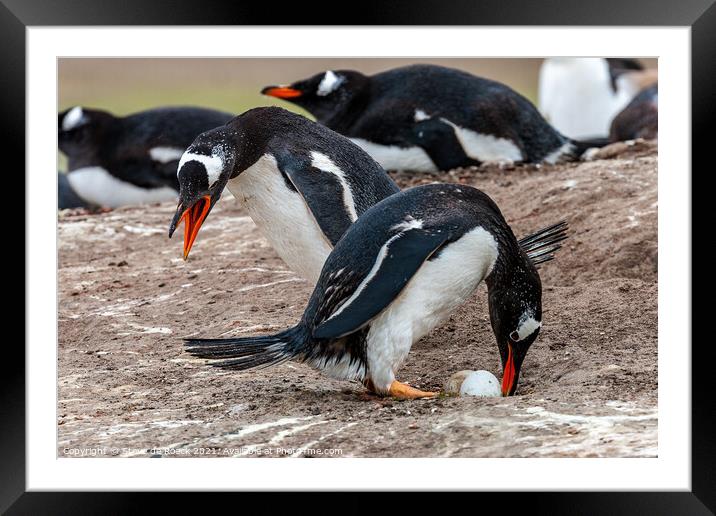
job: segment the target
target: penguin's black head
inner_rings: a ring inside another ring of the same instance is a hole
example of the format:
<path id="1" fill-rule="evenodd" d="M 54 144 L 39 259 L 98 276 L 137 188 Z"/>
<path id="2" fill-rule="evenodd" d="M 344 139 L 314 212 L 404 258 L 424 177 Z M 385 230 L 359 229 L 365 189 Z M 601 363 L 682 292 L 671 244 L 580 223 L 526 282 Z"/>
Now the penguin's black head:
<path id="1" fill-rule="evenodd" d="M 113 123 L 118 119 L 106 111 L 94 110 L 76 106 L 58 114 L 58 143 L 60 150 L 70 158 L 85 156 L 96 153 L 98 149 L 110 134 Z"/>
<path id="2" fill-rule="evenodd" d="M 329 70 L 307 79 L 298 81 L 286 86 L 268 86 L 262 89 L 262 94 L 290 101 L 306 109 L 314 115 L 319 121 L 324 122 L 346 108 L 351 101 L 362 93 L 368 84 L 368 77 L 357 71 L 343 70 L 335 71 Z"/>
<path id="3" fill-rule="evenodd" d="M 542 324 L 541 283 L 538 273 L 531 263 L 526 263 L 505 274 L 498 284 L 489 285 L 489 306 L 492 328 L 496 337 L 503 367 L 502 394 L 506 396 L 513 395 L 516 389 L 522 364 L 530 347 L 536 340 Z"/>
<path id="4" fill-rule="evenodd" d="M 180 188 L 179 203 L 169 229 L 169 237 L 171 238 L 177 226 L 184 220 L 185 226 L 183 256 L 187 258 L 200 228 L 221 194 L 229 179 L 234 176 L 235 162 L 235 154 L 230 131 L 225 126 L 200 134 L 184 153 L 178 164 L 177 175 Z"/>

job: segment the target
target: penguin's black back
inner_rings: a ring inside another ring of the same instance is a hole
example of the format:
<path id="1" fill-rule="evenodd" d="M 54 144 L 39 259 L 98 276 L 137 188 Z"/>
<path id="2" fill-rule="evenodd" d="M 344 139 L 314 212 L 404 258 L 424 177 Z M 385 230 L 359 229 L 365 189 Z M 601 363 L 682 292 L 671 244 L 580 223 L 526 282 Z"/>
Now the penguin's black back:
<path id="1" fill-rule="evenodd" d="M 524 161 L 538 161 L 568 141 L 549 124 L 530 101 L 504 84 L 476 76 L 460 70 L 434 65 L 419 64 L 393 69 L 372 76 L 370 82 L 370 99 L 363 114 L 348 131 L 346 135 L 382 142 L 408 145 L 410 139 L 404 128 L 413 125 L 416 108 L 433 118 L 444 118 L 462 127 L 481 133 L 512 140 L 522 149 Z M 382 119 L 382 126 L 375 123 L 378 118 Z"/>
<path id="2" fill-rule="evenodd" d="M 124 145 L 143 145 L 149 147 L 163 146 L 188 147 L 199 134 L 208 130 L 225 124 L 233 118 L 232 114 L 211 109 L 192 107 L 164 107 L 147 110 L 120 118 L 120 125 Z"/>
<path id="3" fill-rule="evenodd" d="M 178 190 L 176 171 L 179 158 L 162 162 L 151 158 L 150 151 L 155 148 L 166 148 L 183 151 L 199 134 L 215 127 L 223 125 L 232 119 L 234 115 L 210 109 L 194 107 L 162 107 L 131 114 L 125 117 L 114 117 L 103 112 L 89 126 L 92 132 L 92 143 L 68 154 L 68 171 L 91 166 L 102 167 L 115 177 L 140 187 L 151 188 L 169 186 Z M 88 117 L 93 118 L 93 110 L 87 110 Z"/>
<path id="4" fill-rule="evenodd" d="M 351 226 L 326 260 L 304 316 L 304 321 L 310 326 L 320 321 L 323 300 L 328 298 L 327 289 L 336 287 L 335 277 L 340 277 L 343 284 L 353 286 L 366 277 L 373 266 L 381 248 L 393 236 L 400 231 L 400 224 L 412 221 L 421 221 L 422 229 L 434 233 L 439 231 L 444 239 L 443 247 L 447 246 L 475 227 L 480 226 L 492 235 L 498 244 L 501 256 L 513 255 L 525 260 L 516 238 L 494 201 L 483 192 L 475 188 L 452 184 L 429 184 L 404 190 L 383 200 L 369 209 Z M 439 256 L 440 249 L 431 258 Z"/>
<path id="5" fill-rule="evenodd" d="M 250 140 L 245 145 L 256 147 L 257 153 L 246 152 L 250 160 L 254 160 L 264 153 L 270 153 L 277 157 L 280 165 L 286 165 L 286 160 L 295 160 L 301 164 L 310 163 L 312 159 L 312 152 L 318 152 L 326 156 L 345 173 L 345 178 L 352 190 L 360 190 L 362 194 L 353 196 L 358 216 L 379 201 L 399 191 L 397 186 L 378 163 L 373 158 L 347 138 L 324 126 L 299 115 L 279 107 L 258 107 L 250 110 L 235 118 L 229 125 L 235 125 L 243 129 Z"/>

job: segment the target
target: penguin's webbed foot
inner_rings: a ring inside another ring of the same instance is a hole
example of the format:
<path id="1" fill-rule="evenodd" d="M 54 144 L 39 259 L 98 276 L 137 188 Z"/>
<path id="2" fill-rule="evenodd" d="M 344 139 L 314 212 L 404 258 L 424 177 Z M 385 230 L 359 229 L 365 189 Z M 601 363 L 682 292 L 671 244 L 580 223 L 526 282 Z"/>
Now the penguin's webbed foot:
<path id="1" fill-rule="evenodd" d="M 393 381 L 389 389 L 388 394 L 393 397 L 399 399 L 414 399 L 435 397 L 440 394 L 437 392 L 423 391 L 413 388 L 406 384 L 397 381 Z"/>

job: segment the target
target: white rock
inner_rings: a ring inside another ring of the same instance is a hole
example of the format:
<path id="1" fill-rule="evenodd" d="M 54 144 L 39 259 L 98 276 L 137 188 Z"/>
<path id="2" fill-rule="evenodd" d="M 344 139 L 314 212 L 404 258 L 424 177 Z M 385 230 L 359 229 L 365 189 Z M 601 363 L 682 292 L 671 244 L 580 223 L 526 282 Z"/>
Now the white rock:
<path id="1" fill-rule="evenodd" d="M 483 370 L 474 371 L 467 375 L 462 383 L 459 393 L 462 396 L 497 397 L 501 397 L 501 388 L 500 383 L 496 377 L 490 372 Z"/>

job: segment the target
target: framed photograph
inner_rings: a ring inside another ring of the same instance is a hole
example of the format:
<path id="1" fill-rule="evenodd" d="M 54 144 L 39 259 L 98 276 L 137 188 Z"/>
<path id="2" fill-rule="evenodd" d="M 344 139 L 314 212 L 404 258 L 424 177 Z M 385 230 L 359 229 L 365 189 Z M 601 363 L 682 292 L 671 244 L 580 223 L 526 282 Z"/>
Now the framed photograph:
<path id="1" fill-rule="evenodd" d="M 530 491 L 518 499 L 537 513 L 600 513 L 711 514 L 714 510 L 714 443 L 704 347 L 691 346 L 691 170 L 706 151 L 707 124 L 714 112 L 712 65 L 716 52 L 716 8 L 710 0 L 673 6 L 628 2 L 587 5 L 472 2 L 366 5 L 351 22 L 315 19 L 293 7 L 276 14 L 266 6 L 223 3 L 202 7 L 131 1 L 119 5 L 4 0 L 0 7 L 6 148 L 25 148 L 26 280 L 26 349 L 13 346 L 3 399 L 1 510 L 16 514 L 132 509 L 139 491 Z"/>

